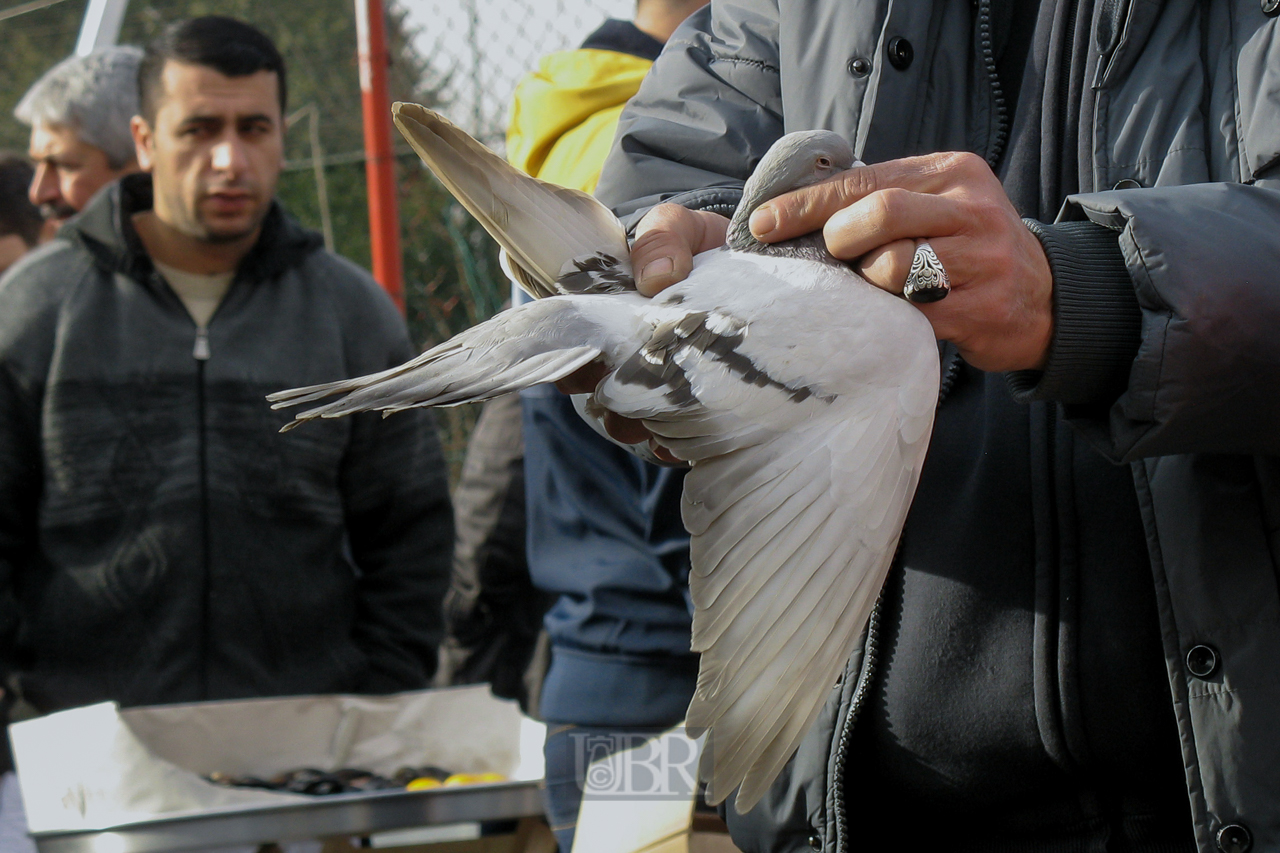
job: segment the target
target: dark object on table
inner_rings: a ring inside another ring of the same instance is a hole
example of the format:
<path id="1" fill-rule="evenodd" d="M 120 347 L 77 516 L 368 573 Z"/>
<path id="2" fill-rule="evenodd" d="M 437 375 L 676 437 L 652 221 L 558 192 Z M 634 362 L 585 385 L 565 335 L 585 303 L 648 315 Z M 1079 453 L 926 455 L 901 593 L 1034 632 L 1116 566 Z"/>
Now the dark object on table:
<path id="1" fill-rule="evenodd" d="M 310 768 L 304 768 L 283 772 L 265 780 L 254 776 L 242 776 L 238 777 L 216 772 L 204 777 L 210 782 L 227 787 L 253 788 L 311 795 L 322 795 L 363 792 L 403 788 L 414 779 L 422 777 L 438 778 L 441 782 L 450 775 L 449 771 L 433 766 L 419 768 L 403 767 L 391 779 L 359 768 L 344 768 L 331 772 Z"/>

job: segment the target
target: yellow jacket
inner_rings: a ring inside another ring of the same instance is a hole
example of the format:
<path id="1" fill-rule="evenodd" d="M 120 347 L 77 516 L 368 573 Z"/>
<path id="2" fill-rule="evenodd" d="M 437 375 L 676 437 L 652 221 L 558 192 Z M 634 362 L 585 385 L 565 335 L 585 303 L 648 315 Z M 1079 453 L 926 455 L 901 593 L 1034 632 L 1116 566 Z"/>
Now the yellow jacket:
<path id="1" fill-rule="evenodd" d="M 652 63 L 636 56 L 607 50 L 581 49 L 550 54 L 541 60 L 537 69 L 524 77 L 516 88 L 507 138 L 508 161 L 535 177 L 590 193 L 594 190 L 605 158 L 611 146 L 620 112 L 628 99 L 635 94 Z"/>

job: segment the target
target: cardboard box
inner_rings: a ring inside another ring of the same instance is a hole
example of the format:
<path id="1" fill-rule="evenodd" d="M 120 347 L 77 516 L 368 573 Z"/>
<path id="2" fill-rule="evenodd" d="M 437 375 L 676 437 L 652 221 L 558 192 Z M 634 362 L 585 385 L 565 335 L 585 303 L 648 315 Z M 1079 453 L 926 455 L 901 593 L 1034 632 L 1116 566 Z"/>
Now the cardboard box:
<path id="1" fill-rule="evenodd" d="M 312 696 L 171 705 L 120 710 L 113 702 L 78 708 L 15 724 L 9 730 L 29 824 L 32 833 L 107 829 L 148 820 L 253 808 L 269 804 L 316 801 L 324 798 L 214 785 L 200 777 L 214 772 L 269 777 L 283 771 L 307 767 L 329 770 L 354 766 L 388 776 L 404 765 L 435 765 L 459 772 L 498 772 L 517 782 L 541 779 L 544 726 L 523 716 L 515 703 L 495 699 L 484 686 L 421 691 L 390 696 Z"/>

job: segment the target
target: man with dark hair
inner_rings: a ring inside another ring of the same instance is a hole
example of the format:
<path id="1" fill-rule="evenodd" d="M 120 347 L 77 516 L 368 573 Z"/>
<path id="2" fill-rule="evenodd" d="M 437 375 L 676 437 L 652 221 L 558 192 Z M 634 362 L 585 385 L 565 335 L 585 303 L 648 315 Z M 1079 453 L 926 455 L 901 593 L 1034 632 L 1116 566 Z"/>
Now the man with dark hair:
<path id="1" fill-rule="evenodd" d="M 31 128 L 29 155 L 36 167 L 28 189 L 31 203 L 38 206 L 47 223 L 43 237 L 51 237 L 61 223 L 81 209 L 100 188 L 137 168 L 129 122 L 138 109 L 136 78 L 142 50 L 131 46 L 117 46 L 96 51 L 88 55 L 68 57 L 49 70 L 26 92 L 15 109 L 14 117 Z"/>
<path id="2" fill-rule="evenodd" d="M 42 225 L 42 218 L 39 211 L 27 198 L 27 193 L 34 171 L 28 162 L 20 156 L 9 152 L 0 152 L 0 275 L 39 241 Z"/>
<path id="3" fill-rule="evenodd" d="M 277 98 L 282 115 L 287 105 L 287 72 L 283 58 L 269 36 L 235 19 L 218 16 L 208 16 L 167 28 L 148 47 L 137 69 L 138 112 L 148 123 L 154 123 L 159 106 L 165 95 L 163 73 L 171 62 L 207 67 L 229 78 L 246 77 L 262 70 L 275 75 Z"/>
<path id="4" fill-rule="evenodd" d="M 273 414 L 262 398 L 272 390 L 352 376 L 398 364 L 413 353 L 401 317 L 367 273 L 322 248 L 319 236 L 303 229 L 273 200 L 283 154 L 283 68 L 272 42 L 250 26 L 223 17 L 176 23 L 159 38 L 142 65 L 146 108 L 132 126 L 139 162 L 150 174 L 130 175 L 100 195 L 48 245 L 29 255 L 0 282 L 0 638 L 0 670 L 38 713 L 109 699 L 128 705 L 288 694 L 399 691 L 425 687 L 433 671 L 453 534 L 444 465 L 431 420 L 421 411 L 385 421 L 375 417 L 279 435 L 287 416 Z"/>

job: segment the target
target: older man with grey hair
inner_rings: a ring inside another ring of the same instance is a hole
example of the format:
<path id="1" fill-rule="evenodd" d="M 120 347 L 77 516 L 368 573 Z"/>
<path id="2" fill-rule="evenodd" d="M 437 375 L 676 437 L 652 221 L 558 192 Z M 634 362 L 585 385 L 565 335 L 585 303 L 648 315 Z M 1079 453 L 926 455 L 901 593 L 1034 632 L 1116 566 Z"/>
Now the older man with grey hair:
<path id="1" fill-rule="evenodd" d="M 85 56 L 70 56 L 49 70 L 25 94 L 13 112 L 16 118 L 31 128 L 29 151 L 35 170 L 28 195 L 32 203 L 39 207 L 51 232 L 81 209 L 100 188 L 125 174 L 138 170 L 129 123 L 138 110 L 137 71 L 143 52 L 134 46 L 104 48 Z"/>

